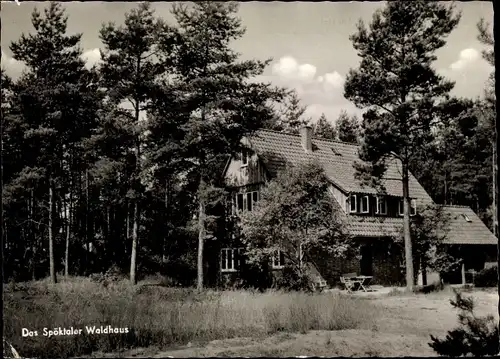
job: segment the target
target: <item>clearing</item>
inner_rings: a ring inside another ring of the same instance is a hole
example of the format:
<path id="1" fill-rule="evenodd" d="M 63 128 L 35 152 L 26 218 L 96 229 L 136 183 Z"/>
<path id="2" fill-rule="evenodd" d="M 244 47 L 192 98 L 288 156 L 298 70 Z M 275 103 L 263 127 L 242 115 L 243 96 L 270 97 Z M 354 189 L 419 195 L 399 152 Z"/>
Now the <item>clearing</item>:
<path id="1" fill-rule="evenodd" d="M 437 356 L 428 345 L 431 335 L 442 337 L 457 325 L 457 311 L 451 306 L 449 300 L 455 297 L 449 288 L 443 291 L 428 294 L 376 293 L 353 295 L 362 298 L 379 308 L 374 323 L 357 329 L 328 331 L 316 330 L 305 333 L 284 333 L 263 337 L 225 339 L 202 343 L 190 343 L 186 346 L 165 350 L 160 350 L 153 348 L 139 349 L 113 354 L 95 353 L 92 357 L 145 357 L 162 358 L 171 357 L 260 356 L 357 356 Z M 498 318 L 497 309 L 498 297 L 494 290 L 475 290 L 464 294 L 474 298 L 477 305 L 476 314 L 481 315 L 493 314 Z"/>

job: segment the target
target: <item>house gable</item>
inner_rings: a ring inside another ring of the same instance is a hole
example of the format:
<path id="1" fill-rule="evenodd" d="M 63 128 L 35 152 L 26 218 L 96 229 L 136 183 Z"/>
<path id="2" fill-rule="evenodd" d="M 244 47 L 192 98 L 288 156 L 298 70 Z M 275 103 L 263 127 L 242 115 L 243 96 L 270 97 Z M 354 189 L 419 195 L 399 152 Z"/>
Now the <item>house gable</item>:
<path id="1" fill-rule="evenodd" d="M 224 171 L 224 181 L 226 185 L 231 188 L 260 184 L 267 182 L 270 178 L 269 174 L 262 160 L 252 147 L 251 143 L 247 138 L 243 138 L 241 143 L 249 149 L 243 151 L 237 155 L 230 158 Z"/>

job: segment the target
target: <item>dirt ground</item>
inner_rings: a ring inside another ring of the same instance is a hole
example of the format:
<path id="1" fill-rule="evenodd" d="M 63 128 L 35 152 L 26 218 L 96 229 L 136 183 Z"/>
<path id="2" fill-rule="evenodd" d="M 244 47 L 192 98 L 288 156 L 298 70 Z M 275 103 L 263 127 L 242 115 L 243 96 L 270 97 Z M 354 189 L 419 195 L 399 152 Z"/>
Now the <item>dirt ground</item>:
<path id="1" fill-rule="evenodd" d="M 431 334 L 440 337 L 444 336 L 448 330 L 453 329 L 457 324 L 457 314 L 448 301 L 455 297 L 451 291 L 446 291 L 424 295 L 389 295 L 385 293 L 364 294 L 365 300 L 372 302 L 379 308 L 375 322 L 368 327 L 352 330 L 328 331 L 314 331 L 304 334 L 292 334 L 284 333 L 263 338 L 238 338 L 214 341 L 203 344 L 192 344 L 176 349 L 160 351 L 153 348 L 132 350 L 121 354 L 121 356 L 142 358 L 146 357 L 159 358 L 173 357 L 256 356 L 377 356 L 436 356 L 428 344 Z M 493 291 L 475 291 L 467 294 L 473 296 L 477 304 L 477 315 L 493 314 L 498 318 L 497 311 L 498 295 Z M 116 354 L 106 357 L 120 357 Z M 102 352 L 98 356 L 103 357 Z"/>

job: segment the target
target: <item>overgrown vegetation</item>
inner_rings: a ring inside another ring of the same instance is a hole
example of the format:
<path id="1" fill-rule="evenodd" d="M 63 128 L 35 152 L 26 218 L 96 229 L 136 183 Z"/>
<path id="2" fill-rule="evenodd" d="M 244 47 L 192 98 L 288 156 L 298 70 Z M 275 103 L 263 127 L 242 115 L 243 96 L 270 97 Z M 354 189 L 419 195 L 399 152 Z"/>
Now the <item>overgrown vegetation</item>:
<path id="1" fill-rule="evenodd" d="M 477 287 L 497 287 L 498 283 L 498 266 L 496 265 L 494 266 L 489 267 L 491 268 L 486 268 L 482 270 L 475 275 L 474 281 L 474 285 Z"/>
<path id="2" fill-rule="evenodd" d="M 321 164 L 313 161 L 303 163 L 294 167 L 290 167 L 279 173 L 276 179 L 271 180 L 262 191 L 260 200 L 253 210 L 241 215 L 242 241 L 246 247 L 246 254 L 249 263 L 269 266 L 274 256 L 280 253 L 284 256 L 284 265 L 292 270 L 296 274 L 290 273 L 286 278 L 291 282 L 287 285 L 285 280 L 282 284 L 289 288 L 297 289 L 297 285 L 307 288 L 308 259 L 314 257 L 313 253 L 326 253 L 332 257 L 345 258 L 349 253 L 352 246 L 346 225 L 346 219 L 340 206 L 335 200 L 330 190 L 330 184 Z"/>
<path id="3" fill-rule="evenodd" d="M 133 287 L 126 281 L 116 281 L 105 286 L 85 278 L 70 278 L 54 286 L 47 281 L 5 285 L 4 314 L 4 335 L 23 356 L 55 359 L 78 355 L 89 354 L 94 351 L 113 351 L 136 347 L 156 346 L 160 348 L 196 341 L 221 339 L 239 336 L 261 336 L 281 331 L 292 332 L 303 332 L 316 329 L 332 330 L 353 329 L 365 324 L 370 325 L 374 311 L 368 303 L 339 295 L 272 292 L 256 293 L 250 291 L 200 292 L 190 289 L 176 289 L 144 284 Z M 97 335 L 85 335 L 85 326 L 129 327 L 129 334 Z M 43 328 L 84 328 L 82 335 L 53 337 L 49 339 L 41 335 Z M 21 327 L 39 331 L 39 337 L 21 338 Z"/>
<path id="4" fill-rule="evenodd" d="M 440 355 L 452 357 L 467 356 L 481 357 L 491 355 L 497 355 L 499 351 L 499 329 L 493 315 L 489 315 L 484 317 L 477 317 L 474 311 L 475 305 L 473 298 L 463 296 L 459 291 L 455 291 L 455 300 L 450 300 L 451 305 L 459 311 L 458 317 L 460 326 L 453 330 L 449 331 L 444 339 L 437 338 L 431 335 L 432 342 L 428 344 Z"/>

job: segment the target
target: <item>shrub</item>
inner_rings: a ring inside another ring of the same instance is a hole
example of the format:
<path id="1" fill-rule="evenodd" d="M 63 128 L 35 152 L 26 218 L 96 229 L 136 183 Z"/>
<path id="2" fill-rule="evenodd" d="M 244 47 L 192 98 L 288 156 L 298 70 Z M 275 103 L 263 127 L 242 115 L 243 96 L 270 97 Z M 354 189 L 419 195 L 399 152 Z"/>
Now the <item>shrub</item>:
<path id="1" fill-rule="evenodd" d="M 497 271 L 498 267 L 496 266 L 492 266 L 492 267 L 481 270 L 475 277 L 474 283 L 476 287 L 496 287 L 498 284 L 498 275 Z"/>
<path id="2" fill-rule="evenodd" d="M 294 268 L 289 266 L 285 266 L 282 271 L 282 275 L 276 280 L 275 286 L 280 289 L 288 291 L 304 291 L 308 292 L 312 290 L 312 284 L 309 278 L 306 274 L 299 274 Z"/>
<path id="3" fill-rule="evenodd" d="M 482 317 L 477 317 L 474 312 L 475 304 L 472 297 L 465 297 L 459 292 L 455 290 L 456 299 L 450 301 L 452 306 L 460 310 L 458 317 L 459 319 L 460 327 L 448 332 L 445 339 L 439 339 L 431 335 L 432 342 L 428 344 L 440 355 L 454 357 L 471 355 L 476 357 L 481 356 L 496 355 L 499 349 L 498 328 L 493 315 Z"/>
<path id="4" fill-rule="evenodd" d="M 417 293 L 427 294 L 429 293 L 441 291 L 444 289 L 444 285 L 442 281 L 437 281 L 428 285 L 416 286 L 415 285 L 414 292 Z"/>

